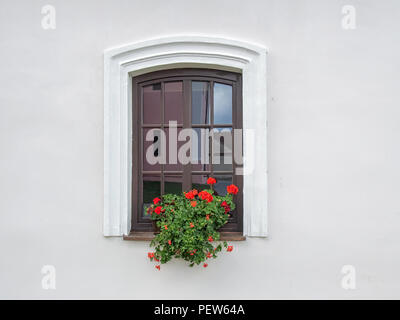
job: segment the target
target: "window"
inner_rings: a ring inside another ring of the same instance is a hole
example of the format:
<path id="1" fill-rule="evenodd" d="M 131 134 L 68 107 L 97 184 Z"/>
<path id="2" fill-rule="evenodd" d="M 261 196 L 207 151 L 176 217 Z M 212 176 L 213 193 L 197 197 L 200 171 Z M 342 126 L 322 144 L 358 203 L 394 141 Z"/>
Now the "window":
<path id="1" fill-rule="evenodd" d="M 132 154 L 132 232 L 152 231 L 152 224 L 145 211 L 155 197 L 168 193 L 179 193 L 195 188 L 199 190 L 207 188 L 206 180 L 212 175 L 218 181 L 213 190 L 220 195 L 226 194 L 226 186 L 233 183 L 239 186 L 240 192 L 236 197 L 237 208 L 231 213 L 230 221 L 220 231 L 231 232 L 243 232 L 243 177 L 235 174 L 238 163 L 234 156 L 242 150 L 242 139 L 234 131 L 241 133 L 242 125 L 241 74 L 237 73 L 207 69 L 172 69 L 145 74 L 132 79 L 132 117 L 133 121 Z"/>
<path id="2" fill-rule="evenodd" d="M 236 92 L 242 95 L 243 123 L 243 212 L 243 236 L 264 237 L 268 235 L 268 209 L 267 138 L 267 52 L 265 47 L 252 43 L 210 36 L 180 35 L 182 36 L 168 36 L 106 49 L 104 53 L 104 217 L 103 232 L 104 236 L 122 236 L 126 239 L 135 240 L 129 234 L 133 226 L 132 213 L 134 208 L 132 186 L 132 168 L 136 155 L 131 135 L 137 130 L 137 120 L 132 114 L 132 99 L 135 95 L 132 84 L 135 78 L 151 72 L 181 68 L 196 68 L 222 70 L 241 74 L 241 90 Z M 198 110 L 197 120 L 204 123 L 211 115 L 209 110 Z M 229 155 L 229 141 L 223 139 L 224 150 L 223 155 Z M 154 157 L 161 152 L 155 145 L 151 147 Z M 159 139 L 157 135 L 151 142 L 156 143 Z M 157 87 L 149 87 L 150 91 L 156 91 Z M 218 114 L 217 119 L 226 115 Z M 216 78 L 222 78 L 220 73 Z"/>

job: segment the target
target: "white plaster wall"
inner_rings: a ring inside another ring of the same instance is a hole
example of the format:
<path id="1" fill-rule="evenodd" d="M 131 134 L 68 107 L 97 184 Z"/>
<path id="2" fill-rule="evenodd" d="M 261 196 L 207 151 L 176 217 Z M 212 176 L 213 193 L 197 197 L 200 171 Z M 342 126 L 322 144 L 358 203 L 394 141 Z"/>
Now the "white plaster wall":
<path id="1" fill-rule="evenodd" d="M 399 1 L 357 0 L 290 0 L 249 1 L 223 0 L 184 1 L 78 0 L 0 0 L 0 298 L 256 298 L 400 298 L 400 106 L 400 44 L 398 32 L 400 25 L 400 5 Z M 103 50 L 123 44 L 179 33 L 208 34 L 259 43 L 269 48 L 268 73 L 269 239 L 252 239 L 236 244 L 233 254 L 224 254 L 206 268 L 191 269 L 180 263 L 167 264 L 159 273 L 147 259 L 148 243 L 130 242 L 102 237 L 103 201 Z M 53 4 L 57 11 L 57 30 L 44 31 L 41 27 L 41 6 Z M 355 5 L 357 12 L 357 29 L 346 31 L 341 28 L 341 7 L 346 4 Z M 341 267 L 346 264 L 354 265 L 357 271 L 357 290 L 341 289 Z M 50 264 L 56 267 L 57 277 L 56 290 L 43 290 L 41 286 L 41 266 Z"/>

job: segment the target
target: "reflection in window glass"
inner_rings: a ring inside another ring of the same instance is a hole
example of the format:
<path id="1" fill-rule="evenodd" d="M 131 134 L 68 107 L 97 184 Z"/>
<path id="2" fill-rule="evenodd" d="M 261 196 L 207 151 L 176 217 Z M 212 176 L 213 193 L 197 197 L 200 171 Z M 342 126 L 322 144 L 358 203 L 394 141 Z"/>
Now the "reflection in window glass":
<path id="1" fill-rule="evenodd" d="M 194 135 L 192 138 L 192 156 L 191 154 L 192 170 L 195 171 L 205 171 L 210 170 L 210 164 L 209 166 L 210 161 L 209 134 L 209 129 L 199 128 L 194 128 L 193 131 Z"/>
<path id="2" fill-rule="evenodd" d="M 167 194 L 176 194 L 180 195 L 182 192 L 182 176 L 165 176 L 164 187 L 164 193 Z"/>
<path id="3" fill-rule="evenodd" d="M 160 176 L 152 175 L 144 175 L 143 178 L 143 206 L 142 213 L 143 217 L 149 218 L 149 216 L 146 212 L 148 207 L 153 203 L 153 199 L 157 197 L 160 197 L 161 193 Z"/>
<path id="4" fill-rule="evenodd" d="M 232 124 L 232 87 L 233 86 L 219 83 L 214 83 L 214 124 Z"/>
<path id="5" fill-rule="evenodd" d="M 171 121 L 175 121 L 179 124 L 183 124 L 183 85 L 181 81 L 177 82 L 169 82 L 165 83 L 164 90 L 165 91 L 164 96 L 165 101 L 164 102 L 165 111 L 164 114 L 164 121 L 167 125 Z"/>
<path id="6" fill-rule="evenodd" d="M 172 128 L 164 129 L 165 133 L 166 142 L 165 149 L 166 147 L 167 160 L 164 166 L 164 171 L 182 171 L 183 167 L 181 162 L 178 157 L 178 152 L 181 147 L 184 143 L 183 141 L 177 141 L 177 138 L 182 129 L 178 128 L 170 129 Z M 172 139 L 172 141 L 169 140 Z"/>
<path id="7" fill-rule="evenodd" d="M 161 158 L 166 155 L 163 155 L 162 140 L 163 137 L 161 129 L 143 129 L 143 148 L 144 152 L 142 153 L 143 159 L 143 171 L 160 171 L 161 167 L 160 162 L 162 163 Z M 149 137 L 149 141 L 147 141 L 146 137 Z M 159 159 L 158 163 L 155 159 Z"/>
<path id="8" fill-rule="evenodd" d="M 161 83 L 157 83 L 143 87 L 143 124 L 157 124 L 161 122 Z"/>
<path id="9" fill-rule="evenodd" d="M 192 81 L 192 124 L 209 124 L 210 113 L 209 108 L 209 83 L 202 81 Z"/>
<path id="10" fill-rule="evenodd" d="M 221 196 L 225 196 L 227 193 L 227 186 L 231 185 L 232 183 L 232 176 L 230 175 L 217 175 L 214 177 L 217 181 L 217 182 L 214 186 L 214 190 L 217 194 Z"/>
<path id="11" fill-rule="evenodd" d="M 209 178 L 209 175 L 192 175 L 192 187 L 193 189 L 197 189 L 199 191 L 207 189 L 210 189 L 210 187 L 207 183 L 207 179 Z"/>
<path id="12" fill-rule="evenodd" d="M 232 136 L 232 128 L 214 128 L 213 133 L 212 148 L 213 158 L 212 156 L 213 170 L 216 171 L 232 171 L 233 167 L 232 162 L 232 153 L 233 149 Z"/>

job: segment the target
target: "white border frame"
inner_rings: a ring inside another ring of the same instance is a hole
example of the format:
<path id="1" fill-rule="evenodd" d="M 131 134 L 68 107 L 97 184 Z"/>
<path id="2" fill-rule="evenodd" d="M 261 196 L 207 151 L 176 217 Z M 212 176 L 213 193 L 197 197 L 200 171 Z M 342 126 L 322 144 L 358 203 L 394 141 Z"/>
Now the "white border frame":
<path id="1" fill-rule="evenodd" d="M 204 67 L 242 72 L 243 83 L 244 169 L 252 173 L 244 175 L 243 205 L 244 235 L 263 237 L 267 237 L 267 107 L 266 48 L 261 46 L 235 40 L 204 36 L 171 36 L 123 46 L 106 50 L 104 54 L 104 231 L 104 236 L 121 236 L 129 233 L 131 225 L 131 159 L 132 123 L 131 119 L 132 97 L 132 76 L 158 70 L 191 66 Z M 252 159 L 247 156 L 254 152 Z"/>

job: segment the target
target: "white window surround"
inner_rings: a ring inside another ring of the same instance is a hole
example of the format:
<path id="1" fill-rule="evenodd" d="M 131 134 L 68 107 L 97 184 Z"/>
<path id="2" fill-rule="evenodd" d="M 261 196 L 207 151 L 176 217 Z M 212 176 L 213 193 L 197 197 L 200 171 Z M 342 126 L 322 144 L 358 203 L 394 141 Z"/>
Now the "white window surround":
<path id="1" fill-rule="evenodd" d="M 251 173 L 244 175 L 243 206 L 244 236 L 267 237 L 267 108 L 266 47 L 235 40 L 205 36 L 171 36 L 109 49 L 104 52 L 104 231 L 104 236 L 121 236 L 129 233 L 131 225 L 131 193 L 132 113 L 132 77 L 157 70 L 187 67 L 200 67 L 242 72 L 243 90 L 244 170 L 254 167 Z M 251 165 L 247 156 L 253 151 L 255 156 Z M 253 134 L 246 134 L 247 129 L 253 129 Z"/>

